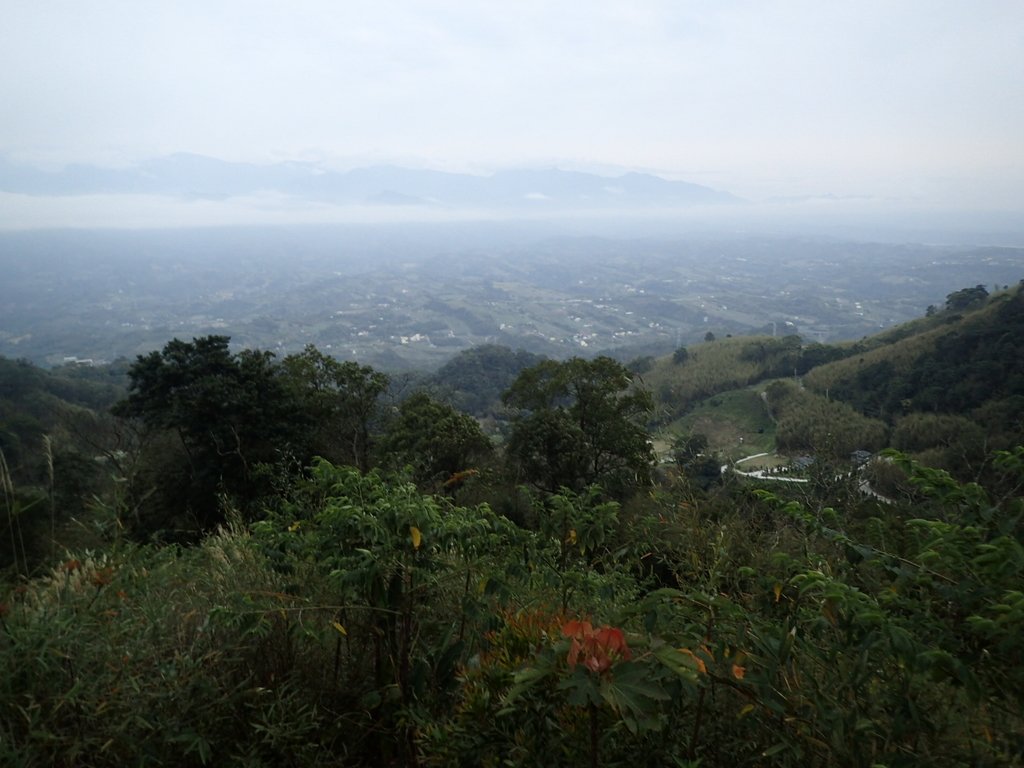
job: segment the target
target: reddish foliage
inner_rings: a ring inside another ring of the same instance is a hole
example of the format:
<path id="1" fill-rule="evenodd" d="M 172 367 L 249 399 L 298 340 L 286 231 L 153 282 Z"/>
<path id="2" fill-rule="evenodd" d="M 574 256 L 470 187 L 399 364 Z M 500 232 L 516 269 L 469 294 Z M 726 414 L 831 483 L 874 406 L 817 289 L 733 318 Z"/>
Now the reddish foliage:
<path id="1" fill-rule="evenodd" d="M 108 585 L 113 579 L 113 568 L 108 566 L 93 573 L 91 579 L 92 584 L 98 588 Z"/>
<path id="2" fill-rule="evenodd" d="M 619 659 L 630 660 L 631 653 L 621 629 L 606 626 L 594 629 L 589 621 L 570 620 L 562 626 L 562 634 L 572 640 L 567 660 L 571 669 L 581 662 L 586 668 L 595 673 L 601 673 L 609 669 L 613 661 Z"/>

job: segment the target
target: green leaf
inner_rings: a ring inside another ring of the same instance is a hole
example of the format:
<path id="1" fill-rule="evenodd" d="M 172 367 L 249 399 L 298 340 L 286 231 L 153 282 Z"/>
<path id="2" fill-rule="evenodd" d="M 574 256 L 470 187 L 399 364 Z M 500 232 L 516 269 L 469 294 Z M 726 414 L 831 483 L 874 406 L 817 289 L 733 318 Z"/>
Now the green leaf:
<path id="1" fill-rule="evenodd" d="M 667 668 L 675 674 L 692 683 L 698 683 L 698 664 L 696 659 L 691 655 L 669 645 L 663 645 L 653 649 L 653 655 Z"/>
<path id="2" fill-rule="evenodd" d="M 540 681 L 549 675 L 551 670 L 545 667 L 527 667 L 516 672 L 513 678 L 513 685 L 503 699 L 505 704 L 509 703 L 529 690 Z"/>
<path id="3" fill-rule="evenodd" d="M 671 697 L 655 682 L 649 679 L 649 668 L 645 665 L 633 662 L 625 662 L 616 666 L 612 676 L 602 681 L 600 691 L 602 698 L 621 716 L 631 716 L 637 720 L 643 720 L 657 710 L 657 702 L 667 700 Z"/>
<path id="4" fill-rule="evenodd" d="M 570 676 L 560 682 L 558 688 L 567 692 L 567 700 L 570 705 L 580 707 L 600 703 L 600 694 L 593 675 L 579 665 Z"/>

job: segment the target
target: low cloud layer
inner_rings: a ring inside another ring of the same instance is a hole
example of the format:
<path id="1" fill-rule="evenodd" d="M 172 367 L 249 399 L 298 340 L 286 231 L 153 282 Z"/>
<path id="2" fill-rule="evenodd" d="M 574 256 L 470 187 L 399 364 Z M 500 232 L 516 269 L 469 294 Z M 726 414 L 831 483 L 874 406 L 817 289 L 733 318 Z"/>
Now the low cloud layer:
<path id="1" fill-rule="evenodd" d="M 381 163 L 479 173 L 517 167 L 649 171 L 758 200 L 784 196 L 881 196 L 957 207 L 1018 208 L 1024 196 L 1024 49 L 1024 4 L 1011 0 L 971 4 L 928 0 L 766 4 L 728 1 L 561 4 L 531 0 L 504 6 L 437 0 L 353 4 L 311 0 L 286 6 L 261 0 L 146 4 L 56 2 L 12 4 L 0 29 L 0 157 L 53 170 L 71 162 L 122 168 L 178 152 L 260 164 L 311 160 L 341 170 Z"/>

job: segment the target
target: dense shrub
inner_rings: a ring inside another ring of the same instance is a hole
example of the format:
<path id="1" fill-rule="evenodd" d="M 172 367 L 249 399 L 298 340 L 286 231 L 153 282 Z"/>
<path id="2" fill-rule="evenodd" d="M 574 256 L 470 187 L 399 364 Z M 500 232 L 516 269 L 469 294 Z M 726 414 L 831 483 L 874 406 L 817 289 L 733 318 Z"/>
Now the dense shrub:
<path id="1" fill-rule="evenodd" d="M 1019 639 L 1024 628 L 1022 506 L 1019 499 L 994 500 L 985 490 L 892 455 L 917 495 L 914 504 L 843 510 L 742 493 L 732 504 L 694 500 L 685 486 L 667 485 L 622 507 L 595 489 L 534 500 L 537 531 L 523 531 L 484 507 L 461 507 L 420 493 L 410 484 L 320 462 L 254 527 L 223 530 L 191 548 L 112 545 L 107 551 L 69 555 L 51 572 L 9 590 L 0 607 L 0 756 L 5 765 L 632 765 L 639 761 L 661 765 L 1012 765 L 1022 760 L 1024 668 Z M 1024 477 L 1024 448 L 992 459 L 1009 476 Z"/>

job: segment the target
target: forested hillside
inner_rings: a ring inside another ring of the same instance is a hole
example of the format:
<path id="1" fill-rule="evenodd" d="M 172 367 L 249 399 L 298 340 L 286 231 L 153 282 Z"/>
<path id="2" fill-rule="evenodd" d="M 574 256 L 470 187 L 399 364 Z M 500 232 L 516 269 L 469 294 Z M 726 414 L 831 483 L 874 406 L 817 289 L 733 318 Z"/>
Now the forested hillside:
<path id="1" fill-rule="evenodd" d="M 498 345 L 482 345 L 457 354 L 427 380 L 427 384 L 458 409 L 482 419 L 502 414 L 503 409 L 501 400 L 503 394 L 512 384 L 521 371 L 540 362 L 544 358 L 535 354 Z"/>
<path id="2" fill-rule="evenodd" d="M 809 389 L 847 403 L 865 415 L 885 421 L 891 428 L 891 444 L 902 450 L 909 451 L 931 465 L 947 469 L 965 479 L 975 479 L 983 469 L 988 455 L 993 449 L 1006 449 L 1024 442 L 1024 292 L 1020 286 L 990 296 L 981 285 L 949 294 L 945 308 L 904 329 L 897 329 L 854 348 L 854 353 L 842 360 L 815 368 L 803 380 Z"/>
<path id="3" fill-rule="evenodd" d="M 49 372 L 23 361 L 0 358 L 0 476 L 3 480 L 8 536 L 0 536 L 0 559 L 5 565 L 54 555 L 56 538 L 75 543 L 94 542 L 91 532 L 71 522 L 87 513 L 94 497 L 110 489 L 110 477 L 117 474 L 121 431 L 104 412 L 125 394 L 126 364 L 119 363 L 99 369 L 68 365 Z"/>
<path id="4" fill-rule="evenodd" d="M 1003 766 L 1024 763 L 1024 500 L 1024 435 L 1006 417 L 1024 394 L 1016 351 L 1022 298 L 1014 291 L 939 310 L 907 329 L 842 347 L 802 344 L 797 337 L 710 338 L 659 360 L 546 360 L 492 346 L 458 356 L 435 378 L 404 379 L 309 348 L 288 356 L 232 348 L 223 335 L 175 341 L 110 373 L 103 368 L 47 372 L 1 359 L 3 584 L 0 600 L 0 762 L 6 765 L 352 765 Z M 791 482 L 733 472 L 704 435 L 677 433 L 670 464 L 656 464 L 651 428 L 678 428 L 694 410 L 748 419 L 772 450 L 813 459 L 812 470 Z M 879 499 L 848 454 L 902 448 L 873 463 L 901 492 Z M 929 466 L 938 433 L 944 449 L 978 456 L 974 478 Z M 926 393 L 946 357 L 955 372 L 938 400 Z"/>

